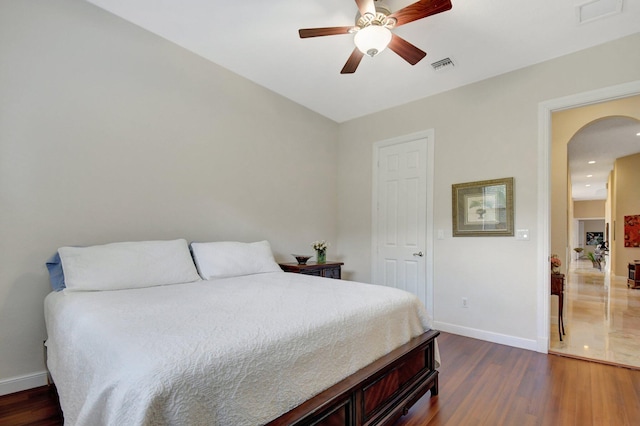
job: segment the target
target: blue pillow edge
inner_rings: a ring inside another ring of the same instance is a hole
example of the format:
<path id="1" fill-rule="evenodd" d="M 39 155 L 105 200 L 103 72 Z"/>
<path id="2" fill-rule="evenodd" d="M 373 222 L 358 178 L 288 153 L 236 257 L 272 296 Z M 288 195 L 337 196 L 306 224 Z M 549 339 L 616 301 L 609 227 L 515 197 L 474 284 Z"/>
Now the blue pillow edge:
<path id="1" fill-rule="evenodd" d="M 46 262 L 46 266 L 49 273 L 50 282 L 52 290 L 57 292 L 62 290 L 66 288 L 63 269 L 61 260 L 58 252 L 56 251 Z"/>

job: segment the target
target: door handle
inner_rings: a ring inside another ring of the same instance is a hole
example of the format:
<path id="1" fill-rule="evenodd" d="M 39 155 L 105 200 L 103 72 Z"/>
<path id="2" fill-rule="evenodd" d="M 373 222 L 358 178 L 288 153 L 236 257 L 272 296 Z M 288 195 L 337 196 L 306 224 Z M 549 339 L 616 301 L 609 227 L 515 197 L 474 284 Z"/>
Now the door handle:
<path id="1" fill-rule="evenodd" d="M 423 257 L 424 255 L 422 251 L 417 252 L 419 253 L 413 253 L 413 256 Z"/>

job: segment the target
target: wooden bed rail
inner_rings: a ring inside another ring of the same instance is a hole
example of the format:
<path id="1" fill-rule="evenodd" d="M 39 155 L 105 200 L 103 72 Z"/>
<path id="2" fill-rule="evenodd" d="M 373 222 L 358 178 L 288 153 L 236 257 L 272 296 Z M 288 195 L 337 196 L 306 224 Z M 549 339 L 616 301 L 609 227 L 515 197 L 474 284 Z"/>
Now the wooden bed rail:
<path id="1" fill-rule="evenodd" d="M 407 412 L 414 403 L 430 389 L 432 397 L 438 394 L 438 372 L 435 368 L 435 339 L 440 333 L 435 330 L 429 330 L 329 388 L 285 414 L 270 422 L 268 426 L 292 425 L 363 426 L 391 424 Z"/>

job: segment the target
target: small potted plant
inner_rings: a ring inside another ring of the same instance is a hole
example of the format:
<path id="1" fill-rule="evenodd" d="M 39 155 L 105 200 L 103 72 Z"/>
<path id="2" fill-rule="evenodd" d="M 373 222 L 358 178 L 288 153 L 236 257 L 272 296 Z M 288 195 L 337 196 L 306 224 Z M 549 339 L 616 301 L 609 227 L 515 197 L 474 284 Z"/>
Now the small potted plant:
<path id="1" fill-rule="evenodd" d="M 322 264 L 326 263 L 326 252 L 329 245 L 325 240 L 320 240 L 322 241 L 315 241 L 312 245 L 313 248 L 316 252 L 316 256 L 317 262 L 318 264 Z"/>
<path id="2" fill-rule="evenodd" d="M 592 252 L 587 252 L 587 256 L 592 263 L 593 267 L 598 269 L 599 271 L 602 268 L 601 261 L 602 260 L 600 256 L 595 254 Z"/>
<path id="3" fill-rule="evenodd" d="M 552 254 L 550 258 L 551 272 L 554 274 L 559 274 L 560 272 L 561 261 L 559 257 L 555 254 Z"/>

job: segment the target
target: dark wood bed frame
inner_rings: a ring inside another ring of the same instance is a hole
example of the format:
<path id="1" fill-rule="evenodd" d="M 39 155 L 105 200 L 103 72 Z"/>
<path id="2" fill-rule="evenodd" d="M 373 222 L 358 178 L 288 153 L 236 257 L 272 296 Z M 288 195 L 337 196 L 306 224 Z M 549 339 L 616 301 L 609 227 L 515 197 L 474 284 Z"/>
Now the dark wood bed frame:
<path id="1" fill-rule="evenodd" d="M 389 425 L 408 412 L 412 405 L 429 390 L 432 396 L 438 395 L 438 372 L 435 368 L 435 339 L 441 332 L 434 330 L 429 330 L 346 378 L 290 411 L 268 423 L 267 426 L 293 425 L 297 426 L 310 425 L 335 426 L 358 426 Z M 48 373 L 48 385 L 53 384 Z M 46 345 L 45 347 L 45 366 L 46 364 Z"/>
<path id="2" fill-rule="evenodd" d="M 292 425 L 362 426 L 391 424 L 407 412 L 414 403 L 430 389 L 432 397 L 438 394 L 438 372 L 435 368 L 434 352 L 435 348 L 435 338 L 441 333 L 431 329 L 350 376 L 285 414 L 270 422 L 267 426 Z"/>

